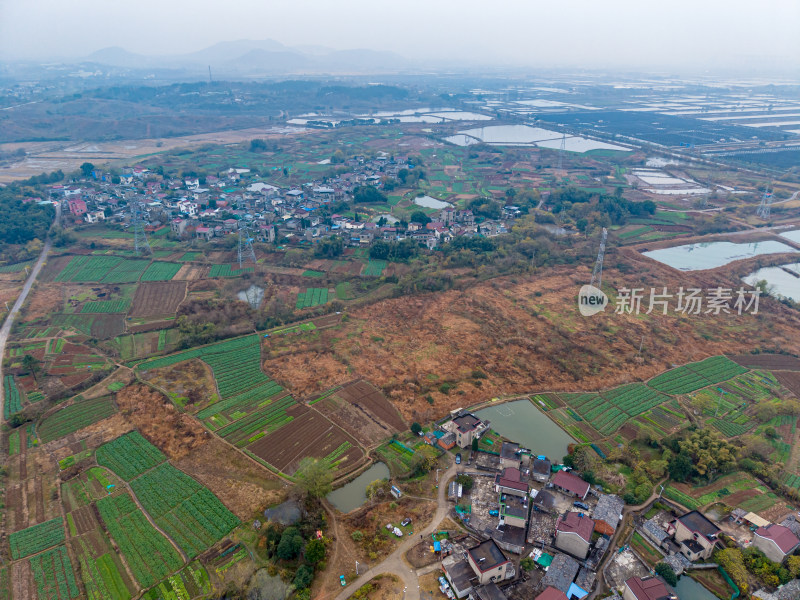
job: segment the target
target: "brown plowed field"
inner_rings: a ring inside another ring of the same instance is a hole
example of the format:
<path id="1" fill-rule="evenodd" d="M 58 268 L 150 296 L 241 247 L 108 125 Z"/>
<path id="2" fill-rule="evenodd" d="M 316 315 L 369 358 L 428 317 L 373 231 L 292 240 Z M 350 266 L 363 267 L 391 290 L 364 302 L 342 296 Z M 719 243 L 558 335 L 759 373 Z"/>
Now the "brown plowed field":
<path id="1" fill-rule="evenodd" d="M 94 317 L 91 328 L 91 332 L 92 336 L 101 339 L 107 339 L 115 337 L 124 332 L 124 315 L 118 314 L 97 314 L 92 316 Z"/>
<path id="2" fill-rule="evenodd" d="M 800 359 L 792 356 L 776 354 L 744 354 L 740 355 L 731 356 L 728 358 L 745 367 L 758 369 L 775 370 L 800 371 Z"/>
<path id="3" fill-rule="evenodd" d="M 149 317 L 163 315 L 174 315 L 179 305 L 186 296 L 186 281 L 168 281 L 166 282 L 149 282 L 140 284 L 136 291 L 130 313 L 130 317 Z"/>
<path id="4" fill-rule="evenodd" d="M 37 279 L 41 282 L 48 283 L 53 282 L 60 272 L 63 270 L 73 257 L 71 254 L 66 256 L 62 256 L 50 258 L 47 260 L 40 273 Z"/>
<path id="5" fill-rule="evenodd" d="M 373 446 L 395 433 L 406 429 L 405 424 L 397 411 L 378 389 L 365 381 L 359 381 L 347 385 L 316 405 L 317 408 L 343 429 L 367 446 Z"/>
<path id="6" fill-rule="evenodd" d="M 71 513 L 74 524 L 76 529 L 77 535 L 82 535 L 96 528 L 99 524 L 96 519 L 92 506 L 84 506 Z"/>
<path id="7" fill-rule="evenodd" d="M 774 374 L 780 383 L 789 390 L 796 396 L 800 397 L 800 372 L 792 371 L 774 371 Z"/>
<path id="8" fill-rule="evenodd" d="M 195 280 L 200 279 L 206 276 L 209 270 L 209 267 L 188 263 L 183 265 L 174 277 L 172 281 L 179 280 Z"/>
<path id="9" fill-rule="evenodd" d="M 339 469 L 345 472 L 353 470 L 363 461 L 364 454 L 355 439 L 316 411 L 308 409 L 297 404 L 289 410 L 290 415 L 300 413 L 293 421 L 250 445 L 249 450 L 284 473 L 293 474 L 302 458 L 306 457 L 323 458 L 334 451 L 345 442 L 349 442 L 352 446 L 336 460 L 341 462 Z"/>
<path id="10" fill-rule="evenodd" d="M 30 564 L 28 560 L 15 562 L 11 568 L 12 597 L 21 599 L 36 598 L 35 591 L 36 587 L 33 580 Z"/>

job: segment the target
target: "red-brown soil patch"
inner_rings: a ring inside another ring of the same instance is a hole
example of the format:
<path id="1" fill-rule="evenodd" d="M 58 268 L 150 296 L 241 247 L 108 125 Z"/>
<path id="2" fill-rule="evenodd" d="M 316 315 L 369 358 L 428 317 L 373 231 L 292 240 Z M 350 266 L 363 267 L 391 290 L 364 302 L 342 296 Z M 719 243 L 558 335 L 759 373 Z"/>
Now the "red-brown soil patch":
<path id="1" fill-rule="evenodd" d="M 732 360 L 745 367 L 759 369 L 774 370 L 800 371 L 800 359 L 792 356 L 776 354 L 741 354 L 728 357 Z"/>
<path id="2" fill-rule="evenodd" d="M 460 290 L 389 299 L 355 309 L 339 330 L 323 330 L 313 339 L 298 338 L 293 348 L 266 358 L 265 371 L 276 374 L 297 396 L 318 393 L 357 375 L 381 387 L 409 422 L 443 414 L 448 410 L 484 401 L 491 397 L 542 390 L 569 391 L 606 389 L 625 382 L 642 381 L 666 370 L 673 364 L 681 364 L 713 355 L 759 347 L 783 347 L 789 352 L 800 352 L 800 316 L 772 299 L 762 299 L 759 315 L 703 315 L 701 320 L 678 315 L 619 315 L 609 311 L 598 317 L 585 318 L 577 310 L 576 293 L 591 275 L 587 268 L 559 267 L 535 275 L 498 278 Z M 623 256 L 612 255 L 606 263 L 627 262 L 625 275 L 612 268 L 605 274 L 609 287 L 698 287 L 706 289 L 723 285 L 728 274 L 698 272 L 680 273 L 635 254 Z M 642 362 L 638 356 L 643 335 L 648 354 Z M 489 376 L 476 382 L 471 374 L 478 368 Z M 439 390 L 443 382 L 454 384 L 446 394 Z M 736 285 L 732 273 L 729 288 Z"/>
<path id="3" fill-rule="evenodd" d="M 188 415 L 182 413 L 161 393 L 145 385 L 133 385 L 120 390 L 116 395 L 116 401 L 124 418 L 137 428 L 149 440 L 166 454 L 170 459 L 177 460 L 182 458 L 207 442 L 211 436 L 198 422 Z"/>
<path id="4" fill-rule="evenodd" d="M 800 397 L 800 372 L 788 371 L 774 371 L 774 374 L 781 384 L 796 396 Z"/>

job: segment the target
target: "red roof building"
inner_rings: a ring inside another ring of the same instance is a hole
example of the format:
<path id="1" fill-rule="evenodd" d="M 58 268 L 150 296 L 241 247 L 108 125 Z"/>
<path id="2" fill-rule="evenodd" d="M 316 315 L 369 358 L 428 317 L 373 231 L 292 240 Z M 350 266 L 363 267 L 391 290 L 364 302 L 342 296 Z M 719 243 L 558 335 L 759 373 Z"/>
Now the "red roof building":
<path id="1" fill-rule="evenodd" d="M 794 533 L 788 528 L 784 526 L 775 524 L 771 524 L 765 527 L 758 528 L 755 532 L 753 543 L 760 550 L 771 560 L 775 562 L 782 562 L 786 555 L 790 554 L 800 545 L 800 541 Z"/>
<path id="2" fill-rule="evenodd" d="M 635 600 L 677 600 L 677 596 L 670 592 L 665 583 L 659 577 L 648 577 L 646 578 L 634 577 L 625 581 L 625 591 L 623 597 L 627 599 L 631 598 Z"/>
<path id="3" fill-rule="evenodd" d="M 547 587 L 541 594 L 537 596 L 535 600 L 568 600 L 567 596 L 561 591 L 553 587 Z"/>
<path id="4" fill-rule="evenodd" d="M 67 201 L 67 202 L 70 213 L 75 216 L 81 216 L 87 212 L 87 209 L 85 201 L 81 199 L 71 199 Z"/>
<path id="5" fill-rule="evenodd" d="M 590 488 L 590 484 L 579 477 L 570 472 L 562 470 L 555 475 L 552 480 L 553 485 L 559 488 L 566 493 L 575 495 L 584 500 Z"/>

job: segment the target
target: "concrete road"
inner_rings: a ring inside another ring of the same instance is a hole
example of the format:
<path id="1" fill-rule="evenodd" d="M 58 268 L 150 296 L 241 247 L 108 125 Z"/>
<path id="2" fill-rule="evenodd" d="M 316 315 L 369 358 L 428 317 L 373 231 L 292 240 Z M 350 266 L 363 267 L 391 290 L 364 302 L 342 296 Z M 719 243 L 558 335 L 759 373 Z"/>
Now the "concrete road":
<path id="1" fill-rule="evenodd" d="M 440 474 L 437 501 L 437 509 L 429 525 L 412 536 L 405 538 L 398 548 L 393 551 L 388 557 L 352 582 L 337 595 L 335 600 L 346 600 L 359 588 L 377 575 L 388 573 L 398 576 L 406 589 L 405 600 L 419 600 L 420 596 L 417 571 L 405 561 L 404 556 L 408 550 L 420 542 L 420 535 L 426 537 L 436 531 L 442 520 L 448 515 L 449 507 L 446 496 L 447 490 L 447 481 L 456 474 L 458 467 L 454 464 L 444 472 Z M 420 574 L 428 572 L 422 568 Z"/>
<path id="2" fill-rule="evenodd" d="M 19 296 L 15 302 L 12 308 L 0 330 L 0 381 L 3 381 L 2 360 L 4 354 L 5 348 L 13 323 L 42 267 L 51 247 L 51 241 L 48 236 L 41 253 L 27 279 Z M 4 386 L 0 386 L 0 425 L 3 421 L 5 396 L 4 398 Z M 56 204 L 56 210 L 55 223 L 58 223 L 60 216 L 61 208 L 61 204 Z"/>

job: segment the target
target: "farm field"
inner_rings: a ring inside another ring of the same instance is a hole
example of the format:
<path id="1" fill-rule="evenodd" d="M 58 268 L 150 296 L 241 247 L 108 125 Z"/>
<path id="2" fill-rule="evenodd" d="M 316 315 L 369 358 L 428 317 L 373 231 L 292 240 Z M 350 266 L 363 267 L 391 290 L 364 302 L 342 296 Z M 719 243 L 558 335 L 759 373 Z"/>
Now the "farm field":
<path id="1" fill-rule="evenodd" d="M 290 422 L 294 417 L 286 411 L 296 404 L 294 399 L 287 395 L 281 386 L 265 375 L 261 369 L 260 336 L 252 335 L 215 344 L 143 363 L 138 368 L 143 371 L 165 367 L 193 358 L 199 358 L 211 367 L 219 390 L 219 401 L 211 404 L 196 413 L 206 426 L 237 445 L 245 445 Z"/>
<path id="2" fill-rule="evenodd" d="M 164 282 L 157 280 L 143 279 L 143 283 L 138 286 L 133 301 L 132 317 L 147 317 L 159 315 L 173 314 L 186 294 L 186 283 L 182 281 Z M 179 268 L 181 265 L 173 265 Z M 162 263 L 171 265 L 173 263 Z"/>
<path id="3" fill-rule="evenodd" d="M 3 406 L 4 419 L 9 420 L 10 416 L 18 412 L 22 409 L 22 403 L 20 394 L 13 375 L 5 375 L 3 379 L 4 393 L 4 408 Z"/>
<path id="4" fill-rule="evenodd" d="M 239 519 L 232 513 L 207 489 L 169 463 L 165 463 L 138 477 L 131 482 L 132 489 L 144 508 L 162 529 L 173 539 L 189 558 L 193 558 L 220 539 L 234 528 L 240 524 Z"/>
<path id="5" fill-rule="evenodd" d="M 307 288 L 305 292 L 300 292 L 298 294 L 295 306 L 298 309 L 313 307 L 322 305 L 327 303 L 329 299 L 329 290 L 326 288 Z"/>
<path id="6" fill-rule="evenodd" d="M 30 566 L 35 584 L 38 600 L 67 600 L 79 597 L 80 591 L 77 585 L 74 571 L 66 547 L 63 545 L 43 553 L 29 559 Z"/>
<path id="7" fill-rule="evenodd" d="M 310 403 L 340 427 L 367 446 L 376 445 L 393 434 L 405 430 L 405 424 L 397 411 L 379 390 L 366 381 L 361 380 L 330 391 Z"/>
<path id="8" fill-rule="evenodd" d="M 666 372 L 652 379 L 647 383 L 650 387 L 669 394 L 683 394 L 694 391 L 706 386 L 723 382 L 747 371 L 747 370 L 726 357 L 722 356 L 715 356 L 696 363 L 692 363 Z"/>
<path id="9" fill-rule="evenodd" d="M 198 597 L 204 597 L 213 591 L 208 572 L 197 560 L 188 565 L 178 573 L 171 576 L 149 591 L 142 597 L 146 600 L 187 600 Z"/>
<path id="10" fill-rule="evenodd" d="M 280 471 L 291 475 L 295 472 L 301 459 L 308 456 L 332 461 L 332 465 L 346 472 L 358 466 L 365 456 L 355 439 L 317 412 L 298 405 L 292 409 L 294 419 L 279 429 L 259 439 L 248 446 L 248 450 Z"/>
<path id="11" fill-rule="evenodd" d="M 63 520 L 60 517 L 10 534 L 9 539 L 12 558 L 17 559 L 32 555 L 64 542 L 65 537 Z"/>
<path id="12" fill-rule="evenodd" d="M 44 443 L 58 439 L 117 413 L 117 409 L 111 397 L 107 396 L 91 400 L 83 400 L 57 411 L 43 420 L 37 430 L 40 440 Z"/>
<path id="13" fill-rule="evenodd" d="M 141 282 L 169 281 L 174 278 L 182 266 L 176 263 L 158 261 L 154 261 L 141 276 Z"/>
<path id="14" fill-rule="evenodd" d="M 184 564 L 182 558 L 166 538 L 153 527 L 133 501 L 128 493 L 115 496 L 110 496 L 98 500 L 97 505 L 99 513 L 109 532 L 118 545 L 121 552 L 139 584 L 145 588 L 154 585 Z"/>
<path id="15" fill-rule="evenodd" d="M 389 466 L 391 473 L 400 476 L 408 474 L 413 467 L 413 462 L 415 450 L 400 442 L 393 440 L 380 445 L 375 451 L 381 460 Z"/>
<path id="16" fill-rule="evenodd" d="M 137 431 L 133 431 L 99 447 L 96 453 L 98 464 L 108 468 L 126 481 L 130 481 L 145 472 L 166 461 L 166 456 L 148 441 Z"/>
<path id="17" fill-rule="evenodd" d="M 130 580 L 118 557 L 107 538 L 99 528 L 99 523 L 95 522 L 97 526 L 88 532 L 72 537 L 69 543 L 78 559 L 80 576 L 86 590 L 88 600 L 129 600 L 136 591 L 135 585 Z M 86 508 L 92 510 L 91 506 Z"/>
<path id="18" fill-rule="evenodd" d="M 209 277 L 236 277 L 245 273 L 251 273 L 255 270 L 253 266 L 239 268 L 230 264 L 224 264 L 222 265 L 212 265 L 209 272 Z"/>

